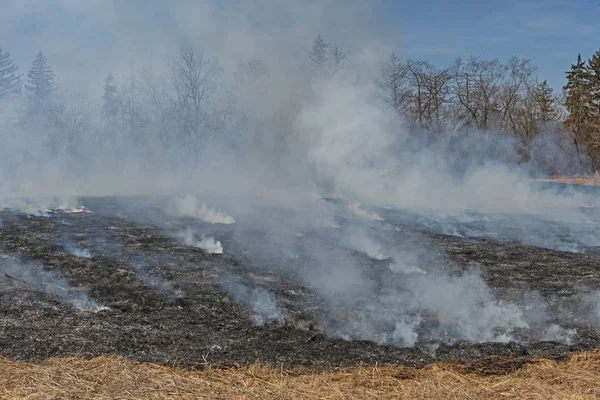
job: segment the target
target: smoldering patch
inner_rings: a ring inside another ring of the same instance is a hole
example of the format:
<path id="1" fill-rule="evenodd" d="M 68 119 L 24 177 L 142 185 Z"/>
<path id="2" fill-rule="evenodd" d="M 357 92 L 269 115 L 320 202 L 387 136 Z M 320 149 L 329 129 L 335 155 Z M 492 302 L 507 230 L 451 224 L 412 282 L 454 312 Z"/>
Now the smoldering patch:
<path id="1" fill-rule="evenodd" d="M 5 281 L 11 284 L 24 287 L 53 296 L 81 311 L 88 312 L 97 312 L 108 309 L 90 298 L 85 289 L 72 287 L 53 270 L 46 268 L 41 264 L 34 262 L 28 262 L 22 261 L 13 256 L 2 254 L 0 257 L 0 272 Z"/>
<path id="2" fill-rule="evenodd" d="M 251 320 L 258 325 L 262 325 L 269 323 L 283 324 L 285 322 L 284 313 L 278 301 L 274 295 L 267 290 L 261 287 L 250 287 L 233 277 L 223 278 L 221 284 L 235 300 L 249 307 L 252 311 Z"/>
<path id="3" fill-rule="evenodd" d="M 203 235 L 200 236 L 200 240 L 197 239 L 194 231 L 189 227 L 182 231 L 175 233 L 174 236 L 183 242 L 186 246 L 190 246 L 198 248 L 202 250 L 208 254 L 223 254 L 223 247 L 221 243 L 217 240 L 212 237 L 206 237 Z"/>

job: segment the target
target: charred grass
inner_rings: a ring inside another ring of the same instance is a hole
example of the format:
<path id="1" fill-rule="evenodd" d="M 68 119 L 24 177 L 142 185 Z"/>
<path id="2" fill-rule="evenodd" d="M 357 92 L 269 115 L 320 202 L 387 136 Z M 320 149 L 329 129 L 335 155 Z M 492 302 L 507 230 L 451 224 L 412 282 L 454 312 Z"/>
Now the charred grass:
<path id="1" fill-rule="evenodd" d="M 307 323 L 320 301 L 305 288 L 291 283 L 271 271 L 254 268 L 232 255 L 213 256 L 185 247 L 164 233 L 182 228 L 173 222 L 159 228 L 97 213 L 86 215 L 61 215 L 50 218 L 34 218 L 5 211 L 1 216 L 0 253 L 22 256 L 24 262 L 42 265 L 68 281 L 72 292 L 84 291 L 109 310 L 82 312 L 46 292 L 4 275 L 0 280 L 0 399 L 70 399 L 261 398 L 265 399 L 428 398 L 466 399 L 527 398 L 600 398 L 600 340 L 596 328 L 573 320 L 568 308 L 555 316 L 578 330 L 578 341 L 571 345 L 556 342 L 496 343 L 457 343 L 438 347 L 434 354 L 424 348 L 397 348 L 360 340 L 349 341 L 329 337 Z M 580 286 L 599 287 L 600 252 L 580 254 L 541 248 L 508 241 L 470 240 L 428 232 L 425 236 L 459 266 L 479 262 L 492 289 L 510 299 L 512 291 L 534 290 L 543 297 L 564 299 L 566 305 L 580 290 Z M 219 285 L 219 275 L 225 272 L 251 287 L 266 287 L 285 300 L 286 324 L 254 325 L 248 308 L 238 303 Z M 74 257 L 63 248 L 66 242 L 93 250 L 91 258 Z M 148 267 L 143 276 L 135 266 L 143 261 Z"/>

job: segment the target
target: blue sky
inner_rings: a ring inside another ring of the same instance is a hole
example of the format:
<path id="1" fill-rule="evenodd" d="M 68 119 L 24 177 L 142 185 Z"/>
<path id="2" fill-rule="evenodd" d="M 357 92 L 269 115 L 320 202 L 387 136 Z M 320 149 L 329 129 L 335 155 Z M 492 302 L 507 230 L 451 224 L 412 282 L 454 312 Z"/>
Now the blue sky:
<path id="1" fill-rule="evenodd" d="M 401 57 L 425 59 L 441 66 L 451 63 L 456 56 L 478 55 L 488 59 L 495 58 L 506 60 L 513 55 L 528 58 L 539 67 L 539 77 L 547 80 L 558 91 L 565 83 L 565 72 L 576 59 L 578 52 L 586 59 L 600 47 L 600 0 L 514 0 L 490 1 L 456 0 L 307 0 L 303 2 L 272 0 L 112 0 L 0 0 L 3 11 L 0 15 L 0 45 L 11 51 L 25 70 L 39 48 L 46 51 L 51 61 L 61 63 L 61 58 L 75 71 L 90 68 L 88 51 L 120 49 L 92 61 L 102 76 L 113 60 L 135 58 L 130 49 L 135 47 L 142 50 L 142 57 L 153 51 L 160 55 L 159 42 L 180 28 L 180 22 L 174 23 L 179 9 L 179 18 L 186 15 L 192 4 L 202 10 L 202 4 L 214 6 L 210 13 L 199 11 L 189 18 L 186 30 L 192 30 L 195 37 L 222 38 L 223 34 L 213 35 L 215 29 L 234 30 L 240 25 L 230 19 L 231 12 L 238 12 L 248 17 L 246 22 L 275 36 L 289 37 L 309 46 L 313 31 L 320 31 L 326 38 L 349 48 L 358 43 L 361 37 L 373 33 L 392 46 Z M 97 65 L 99 60 L 109 65 Z"/>
<path id="2" fill-rule="evenodd" d="M 427 59 L 436 64 L 450 63 L 456 56 L 480 55 L 485 58 L 507 59 L 514 55 L 531 59 L 539 68 L 540 79 L 546 79 L 558 91 L 565 82 L 564 73 L 576 59 L 579 51 L 586 60 L 600 47 L 600 0 L 523 0 L 482 1 L 470 0 L 412 0 L 386 1 L 388 10 L 384 17 L 383 29 L 398 35 L 400 53 L 406 57 Z"/>

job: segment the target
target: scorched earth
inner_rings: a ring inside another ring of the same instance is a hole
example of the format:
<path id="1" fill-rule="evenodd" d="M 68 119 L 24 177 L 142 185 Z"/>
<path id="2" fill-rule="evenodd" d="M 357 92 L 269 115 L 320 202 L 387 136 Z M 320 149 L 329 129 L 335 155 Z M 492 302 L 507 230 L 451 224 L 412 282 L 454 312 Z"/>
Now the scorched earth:
<path id="1" fill-rule="evenodd" d="M 342 365 L 394 363 L 418 367 L 435 361 L 462 363 L 486 372 L 516 367 L 535 355 L 559 359 L 571 351 L 600 347 L 599 324 L 600 253 L 594 247 L 595 225 L 578 226 L 521 216 L 425 217 L 417 214 L 383 209 L 372 211 L 376 218 L 353 218 L 347 213 L 319 226 L 293 223 L 286 227 L 285 220 L 297 221 L 303 218 L 277 209 L 268 213 L 280 228 L 270 229 L 256 217 L 236 218 L 235 223 L 216 224 L 163 212 L 165 198 L 80 198 L 89 212 L 71 213 L 60 211 L 32 215 L 8 209 L 1 212 L 0 246 L 0 356 L 18 360 L 38 360 L 50 357 L 116 355 L 136 360 L 189 367 L 238 365 L 259 362 L 288 367 L 305 366 L 319 369 Z M 345 208 L 334 201 L 327 206 Z"/>

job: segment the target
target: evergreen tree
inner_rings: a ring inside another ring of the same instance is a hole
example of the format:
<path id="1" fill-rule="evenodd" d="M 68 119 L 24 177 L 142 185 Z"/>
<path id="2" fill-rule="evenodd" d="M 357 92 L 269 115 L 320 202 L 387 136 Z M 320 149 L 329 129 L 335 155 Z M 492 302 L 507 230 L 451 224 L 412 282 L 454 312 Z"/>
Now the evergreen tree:
<path id="1" fill-rule="evenodd" d="M 114 82 L 114 78 L 112 74 L 113 73 L 109 73 L 105 80 L 104 88 L 103 101 L 103 109 L 102 109 L 104 117 L 113 124 L 118 117 L 121 105 L 121 102 L 116 84 Z"/>
<path id="2" fill-rule="evenodd" d="M 381 69 L 379 83 L 384 101 L 399 114 L 401 114 L 404 104 L 405 99 L 403 93 L 403 87 L 406 78 L 409 71 L 407 65 L 393 52 Z"/>
<path id="3" fill-rule="evenodd" d="M 48 111 L 52 106 L 56 89 L 54 82 L 55 75 L 51 67 L 48 65 L 46 56 L 40 51 L 39 51 L 33 64 L 27 75 L 27 83 L 25 87 L 30 106 L 33 112 Z"/>
<path id="4" fill-rule="evenodd" d="M 549 86 L 546 80 L 541 83 L 537 84 L 535 89 L 534 98 L 537 105 L 539 114 L 538 119 L 539 122 L 545 123 L 553 121 L 556 119 L 557 112 L 556 105 L 556 100 L 553 93 L 553 89 Z"/>
<path id="5" fill-rule="evenodd" d="M 320 69 L 324 68 L 328 60 L 327 54 L 327 50 L 329 46 L 319 34 L 312 42 L 312 47 L 309 53 L 309 61 L 313 70 L 316 69 Z"/>
<path id="6" fill-rule="evenodd" d="M 579 159 L 581 163 L 580 146 L 589 144 L 589 130 L 591 121 L 590 102 L 588 87 L 586 83 L 586 67 L 579 53 L 576 64 L 571 64 L 571 69 L 567 73 L 567 83 L 563 88 L 566 95 L 565 104 L 568 114 L 564 125 L 571 131 L 571 135 Z M 594 169 L 597 169 L 596 160 L 592 151 L 588 149 Z"/>
<path id="7" fill-rule="evenodd" d="M 571 70 L 567 72 L 567 83 L 564 87 L 566 94 L 566 100 L 565 105 L 568 112 L 568 116 L 565 122 L 569 126 L 579 131 L 583 128 L 585 124 L 589 122 L 590 118 L 590 98 L 586 81 L 586 67 L 579 54 L 576 64 L 571 64 Z"/>
<path id="8" fill-rule="evenodd" d="M 10 95 L 16 95 L 20 93 L 22 85 L 21 79 L 21 75 L 17 73 L 19 67 L 15 65 L 9 52 L 4 52 L 0 46 L 0 101 Z"/>
<path id="9" fill-rule="evenodd" d="M 334 65 L 336 69 L 340 68 L 343 61 L 345 59 L 345 55 L 341 49 L 336 45 L 333 49 L 332 52 Z"/>
<path id="10" fill-rule="evenodd" d="M 593 54 L 593 56 L 588 60 L 584 75 L 590 104 L 590 112 L 596 119 L 600 118 L 600 49 Z"/>

